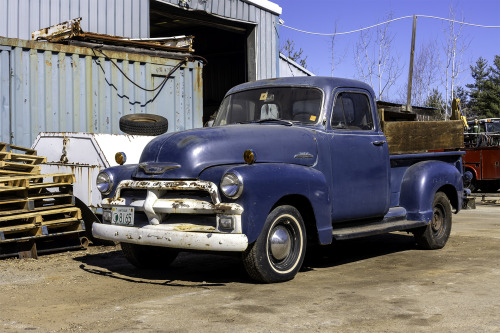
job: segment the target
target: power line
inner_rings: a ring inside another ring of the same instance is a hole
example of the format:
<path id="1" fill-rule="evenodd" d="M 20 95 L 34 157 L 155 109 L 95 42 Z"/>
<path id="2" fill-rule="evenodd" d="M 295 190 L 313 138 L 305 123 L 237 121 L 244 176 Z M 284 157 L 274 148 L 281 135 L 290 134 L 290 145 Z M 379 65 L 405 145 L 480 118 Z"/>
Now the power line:
<path id="1" fill-rule="evenodd" d="M 429 18 L 443 20 L 464 25 L 472 26 L 476 27 L 489 28 L 500 28 L 500 26 L 491 26 L 475 24 L 464 22 L 454 20 L 450 19 L 432 16 L 424 15 L 417 15 L 417 17 L 420 17 Z"/>
<path id="2" fill-rule="evenodd" d="M 300 32 L 314 35 L 329 36 L 343 35 L 358 32 L 376 27 L 385 24 L 404 19 L 411 18 L 414 16 L 409 14 L 409 16 L 405 16 L 389 20 L 370 26 L 350 31 L 345 32 L 333 33 L 323 33 L 311 32 L 295 28 L 283 24 L 279 24 L 286 28 Z M 475 24 L 460 21 L 444 18 L 434 16 L 424 15 L 414 15 L 418 17 L 437 19 L 470 26 L 486 28 L 500 28 L 500 26 L 491 26 Z"/>
<path id="3" fill-rule="evenodd" d="M 358 29 L 350 31 L 337 33 L 320 33 L 310 32 L 303 30 L 302 30 L 281 24 L 281 26 L 297 31 L 309 34 L 327 36 L 332 36 L 348 34 L 365 30 L 370 29 L 377 26 L 389 23 L 395 21 L 407 18 L 411 18 L 413 16 L 406 16 L 394 19 L 393 19 L 380 23 L 371 26 Z"/>

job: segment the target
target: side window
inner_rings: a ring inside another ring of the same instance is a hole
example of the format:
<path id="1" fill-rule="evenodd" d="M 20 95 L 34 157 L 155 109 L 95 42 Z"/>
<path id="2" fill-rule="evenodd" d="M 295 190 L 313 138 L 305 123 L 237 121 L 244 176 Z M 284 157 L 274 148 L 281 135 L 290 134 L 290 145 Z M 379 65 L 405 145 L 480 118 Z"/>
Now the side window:
<path id="1" fill-rule="evenodd" d="M 351 92 L 343 92 L 338 94 L 335 101 L 331 122 L 332 128 L 340 129 L 363 130 L 369 130 L 373 129 L 373 120 L 368 97 L 364 94 Z"/>

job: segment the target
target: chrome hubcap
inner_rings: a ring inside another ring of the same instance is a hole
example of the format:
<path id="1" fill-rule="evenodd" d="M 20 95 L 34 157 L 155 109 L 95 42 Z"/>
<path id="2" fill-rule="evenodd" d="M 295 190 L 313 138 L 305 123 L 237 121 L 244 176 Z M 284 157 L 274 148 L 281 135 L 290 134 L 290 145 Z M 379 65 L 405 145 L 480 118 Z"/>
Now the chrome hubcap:
<path id="1" fill-rule="evenodd" d="M 432 224 L 432 228 L 434 232 L 438 232 L 441 228 L 443 223 L 443 215 L 442 211 L 438 208 L 435 208 L 434 210 L 434 214 Z"/>
<path id="2" fill-rule="evenodd" d="M 288 256 L 290 252 L 291 248 L 291 239 L 289 231 L 283 226 L 279 225 L 273 229 L 270 239 L 270 251 L 274 259 L 278 260 L 282 260 Z"/>

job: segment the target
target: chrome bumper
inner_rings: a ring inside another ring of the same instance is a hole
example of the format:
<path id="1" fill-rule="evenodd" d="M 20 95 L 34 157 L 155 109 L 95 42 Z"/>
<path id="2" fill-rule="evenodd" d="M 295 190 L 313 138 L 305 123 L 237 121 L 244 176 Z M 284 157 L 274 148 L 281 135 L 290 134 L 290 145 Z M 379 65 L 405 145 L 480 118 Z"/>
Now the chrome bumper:
<path id="1" fill-rule="evenodd" d="M 206 233 L 202 232 L 190 232 L 169 230 L 169 226 L 159 225 L 149 225 L 142 227 L 131 227 L 114 225 L 98 223 L 94 223 L 92 229 L 94 237 L 102 239 L 145 245 L 167 247 L 181 249 L 203 250 L 210 251 L 219 251 L 240 252 L 245 250 L 248 246 L 248 240 L 245 234 Z"/>
<path id="2" fill-rule="evenodd" d="M 92 229 L 94 237 L 102 239 L 129 243 L 185 249 L 216 251 L 244 251 L 248 245 L 248 238 L 242 233 L 241 216 L 243 209 L 240 205 L 233 203 L 222 203 L 219 195 L 217 186 L 213 183 L 205 181 L 138 181 L 128 180 L 120 182 L 113 197 L 103 199 L 102 206 L 104 211 L 113 207 L 124 206 L 134 207 L 136 211 L 145 213 L 150 225 L 129 226 L 95 223 Z M 188 217 L 191 214 L 210 214 L 216 216 L 216 225 L 199 225 L 188 223 L 178 223 L 174 221 L 163 223 L 162 219 L 169 214 L 182 214 Z M 193 190 L 208 192 L 211 199 L 207 200 L 167 198 L 163 196 L 166 192 L 175 193 L 176 190 L 186 191 Z M 147 189 L 147 194 L 145 198 L 121 198 L 122 189 Z M 230 218 L 233 222 L 233 228 L 228 230 L 221 227 L 220 222 L 221 218 Z"/>

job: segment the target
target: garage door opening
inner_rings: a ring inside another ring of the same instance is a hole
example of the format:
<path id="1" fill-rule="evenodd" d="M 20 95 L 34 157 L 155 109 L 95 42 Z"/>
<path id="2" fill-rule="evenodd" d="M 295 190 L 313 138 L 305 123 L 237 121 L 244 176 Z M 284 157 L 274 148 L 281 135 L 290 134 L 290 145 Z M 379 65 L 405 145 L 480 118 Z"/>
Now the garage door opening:
<path id="1" fill-rule="evenodd" d="M 224 19 L 201 11 L 184 10 L 171 5 L 154 2 L 151 2 L 150 33 L 151 38 L 191 35 L 195 36 L 193 44 L 194 53 L 207 59 L 208 63 L 203 69 L 203 122 L 205 123 L 217 109 L 225 93 L 232 87 L 238 84 L 255 79 L 256 68 L 255 53 L 255 25 L 237 21 Z"/>

